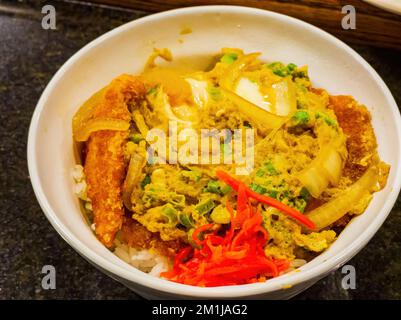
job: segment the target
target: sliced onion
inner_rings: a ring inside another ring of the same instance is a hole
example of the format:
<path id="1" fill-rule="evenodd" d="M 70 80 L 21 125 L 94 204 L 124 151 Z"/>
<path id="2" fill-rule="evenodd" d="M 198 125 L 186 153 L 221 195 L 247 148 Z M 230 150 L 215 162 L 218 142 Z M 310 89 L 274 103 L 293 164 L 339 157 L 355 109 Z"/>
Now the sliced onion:
<path id="1" fill-rule="evenodd" d="M 141 176 L 142 170 L 146 162 L 146 158 L 142 155 L 138 153 L 134 153 L 131 157 L 128 168 L 126 177 L 123 186 L 123 192 L 122 196 L 124 205 L 131 211 L 132 206 L 131 199 L 131 195 L 135 186 L 138 185 Z"/>
<path id="2" fill-rule="evenodd" d="M 298 177 L 302 184 L 306 187 L 313 197 L 317 198 L 327 187 L 329 183 L 334 186 L 337 185 L 340 179 L 344 163 L 347 153 L 344 139 L 336 139 L 333 141 L 329 141 L 322 147 L 317 156 L 306 169 L 300 172 Z"/>
<path id="3" fill-rule="evenodd" d="M 260 124 L 262 128 L 270 129 L 274 129 L 281 126 L 287 118 L 285 117 L 276 115 L 265 110 L 232 92 L 228 90 L 221 88 L 221 89 L 225 96 L 227 98 L 234 104 L 235 104 L 240 112 L 246 116 L 251 120 L 256 123 Z"/>
<path id="4" fill-rule="evenodd" d="M 377 184 L 380 174 L 379 165 L 372 165 L 359 180 L 345 190 L 336 198 L 309 212 L 306 216 L 315 223 L 316 229 L 319 230 L 330 225 L 342 217 L 348 212 L 365 196 L 371 193 Z"/>
<path id="5" fill-rule="evenodd" d="M 322 169 L 325 170 L 326 176 L 331 184 L 334 186 L 337 185 L 340 179 L 342 170 L 343 168 L 343 161 L 338 151 L 331 147 L 329 147 L 325 150 L 321 164 L 322 164 Z"/>
<path id="6" fill-rule="evenodd" d="M 145 71 L 148 70 L 155 68 L 156 66 L 155 60 L 159 57 L 167 61 L 171 62 L 173 58 L 172 54 L 170 50 L 166 48 L 160 49 L 155 48 L 154 47 L 153 52 L 148 58 L 144 69 Z"/>
<path id="7" fill-rule="evenodd" d="M 234 85 L 239 77 L 242 71 L 256 59 L 260 54 L 261 53 L 254 53 L 250 54 L 244 55 L 238 58 L 227 70 L 222 76 L 219 81 L 219 83 L 220 87 L 224 88 L 227 90 L 234 90 Z"/>
<path id="8" fill-rule="evenodd" d="M 102 130 L 112 130 L 123 131 L 128 130 L 130 125 L 129 121 L 119 119 L 109 118 L 98 118 L 94 117 L 94 113 L 96 108 L 105 98 L 105 94 L 108 89 L 110 89 L 111 85 L 108 85 L 103 88 L 94 94 L 86 101 L 84 103 L 75 114 L 73 118 L 72 124 L 73 134 L 75 141 L 82 142 L 88 140 L 91 133 Z"/>
<path id="9" fill-rule="evenodd" d="M 296 92 L 295 85 L 289 77 L 286 77 L 284 80 L 274 84 L 272 87 L 275 93 L 275 112 L 277 115 L 284 116 L 294 112 L 296 109 L 297 102 L 296 101 Z"/>
<path id="10" fill-rule="evenodd" d="M 107 86 L 102 89 L 94 94 L 86 101 L 84 103 L 78 110 L 75 114 L 73 118 L 72 125 L 73 133 L 74 137 L 78 131 L 83 127 L 85 123 L 89 120 L 93 113 L 97 105 L 100 103 L 104 96 L 104 94 L 108 86 Z"/>
<path id="11" fill-rule="evenodd" d="M 192 78 L 185 78 L 186 81 L 190 84 L 194 101 L 197 106 L 201 107 L 205 106 L 208 101 L 209 97 L 209 95 L 207 89 L 209 85 L 208 81 L 203 80 L 199 80 Z"/>
<path id="12" fill-rule="evenodd" d="M 143 137 L 146 137 L 149 130 L 148 126 L 146 124 L 143 116 L 138 110 L 134 110 L 133 113 L 133 119 L 135 123 L 135 124 Z"/>
<path id="13" fill-rule="evenodd" d="M 186 103 L 191 103 L 193 99 L 191 86 L 184 78 L 185 72 L 184 74 L 179 70 L 167 68 L 157 67 L 144 72 L 141 76 L 142 81 L 149 87 L 154 87 L 159 85 L 164 91 L 168 97 L 168 101 L 174 106 L 180 105 Z"/>
<path id="14" fill-rule="evenodd" d="M 259 84 L 245 77 L 240 77 L 237 83 L 235 91 L 236 94 L 247 100 L 263 109 L 267 110 L 269 112 L 274 113 L 275 109 L 270 100 L 270 95 L 264 95 L 261 93 Z"/>
<path id="15" fill-rule="evenodd" d="M 125 131 L 129 129 L 130 123 L 127 121 L 116 119 L 92 119 L 82 124 L 78 127 L 74 133 L 74 139 L 79 142 L 82 142 L 88 140 L 89 136 L 94 132 L 102 130 L 108 130 Z"/>
<path id="16" fill-rule="evenodd" d="M 317 198 L 327 187 L 329 183 L 324 171 L 322 169 L 318 164 L 314 164 L 307 169 L 301 172 L 298 178 L 313 197 Z"/>
<path id="17" fill-rule="evenodd" d="M 168 95 L 164 92 L 164 88 L 162 88 L 158 91 L 156 99 L 151 102 L 157 110 L 162 112 L 165 117 L 169 120 L 175 121 L 186 126 L 192 126 L 192 120 L 196 120 L 196 114 L 195 110 L 190 108 L 187 104 L 183 104 L 179 106 L 173 108 L 170 103 Z M 143 118 L 139 111 L 134 111 L 134 120 L 136 123 L 143 136 L 146 136 L 148 130 Z M 183 113 L 180 118 L 177 116 L 173 110 L 173 109 L 179 112 Z"/>

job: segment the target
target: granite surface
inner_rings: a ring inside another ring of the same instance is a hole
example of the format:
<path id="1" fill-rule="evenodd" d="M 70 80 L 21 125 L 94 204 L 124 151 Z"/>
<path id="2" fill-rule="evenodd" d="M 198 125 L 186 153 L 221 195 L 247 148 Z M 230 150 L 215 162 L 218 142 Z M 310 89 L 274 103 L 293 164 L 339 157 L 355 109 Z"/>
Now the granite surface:
<path id="1" fill-rule="evenodd" d="M 26 145 L 29 122 L 37 101 L 46 85 L 58 68 L 75 52 L 91 40 L 111 29 L 147 13 L 106 7 L 96 7 L 74 3 L 54 2 L 57 12 L 57 30 L 44 31 L 41 27 L 41 8 L 44 1 L 0 1 L 0 147 L 1 153 L 0 182 L 0 299 L 141 299 L 137 295 L 91 266 L 64 242 L 48 222 L 37 203 L 28 176 L 26 156 Z M 389 217 L 376 235 L 362 251 L 348 263 L 356 267 L 358 287 L 354 290 L 344 290 L 341 286 L 342 273 L 338 270 L 299 295 L 295 299 L 401 299 L 401 200 L 400 196 Z M 401 106 L 401 52 L 360 46 L 353 46 L 380 74 L 389 87 L 398 102 Z M 57 271 L 57 290 L 43 290 L 41 286 L 42 275 L 41 270 L 44 265 L 54 265 Z"/>

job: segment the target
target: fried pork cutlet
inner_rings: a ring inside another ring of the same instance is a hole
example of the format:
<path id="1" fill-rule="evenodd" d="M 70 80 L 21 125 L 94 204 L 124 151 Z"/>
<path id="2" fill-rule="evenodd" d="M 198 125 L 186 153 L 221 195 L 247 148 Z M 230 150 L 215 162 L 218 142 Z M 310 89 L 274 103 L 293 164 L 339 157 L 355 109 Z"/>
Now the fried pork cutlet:
<path id="1" fill-rule="evenodd" d="M 116 232 L 121 228 L 123 220 L 124 210 L 122 198 L 122 186 L 125 178 L 126 170 L 126 164 L 124 158 L 124 148 L 128 138 L 129 131 L 100 130 L 91 134 L 86 146 L 86 157 L 84 167 L 88 187 L 87 193 L 92 202 L 96 235 L 105 246 L 112 247 Z M 129 106 L 135 107 L 143 98 L 146 92 L 143 84 L 135 77 L 127 75 L 122 75 L 114 80 L 106 87 L 102 97 L 93 112 L 92 119 L 116 119 L 130 121 L 131 117 Z"/>
<path id="2" fill-rule="evenodd" d="M 365 106 L 361 105 L 350 96 L 338 95 L 340 96 L 329 96 L 329 107 L 335 112 L 339 125 L 347 136 L 347 143 L 348 157 L 343 172 L 344 176 L 349 177 L 353 182 L 360 178 L 369 166 L 373 157 L 376 153 L 377 144 L 373 128 L 371 124 L 371 115 Z"/>
<path id="3" fill-rule="evenodd" d="M 158 233 L 154 233 L 149 231 L 146 227 L 142 225 L 138 222 L 130 217 L 125 217 L 122 228 L 121 236 L 123 242 L 128 244 L 131 247 L 145 249 L 152 249 L 156 251 L 163 256 L 174 258 L 175 254 L 184 246 L 184 243 L 178 240 L 163 241 Z"/>

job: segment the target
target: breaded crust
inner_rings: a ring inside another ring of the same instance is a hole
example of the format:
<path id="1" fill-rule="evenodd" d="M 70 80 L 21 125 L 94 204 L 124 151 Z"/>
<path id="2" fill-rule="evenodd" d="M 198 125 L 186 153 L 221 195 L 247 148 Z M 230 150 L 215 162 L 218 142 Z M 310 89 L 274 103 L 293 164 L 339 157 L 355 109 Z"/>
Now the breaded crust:
<path id="1" fill-rule="evenodd" d="M 130 246 L 135 248 L 148 249 L 152 249 L 156 251 L 163 256 L 174 258 L 175 255 L 185 244 L 178 240 L 162 241 L 158 233 L 151 232 L 144 226 L 135 220 L 129 217 L 125 217 L 122 228 L 122 240 Z"/>
<path id="2" fill-rule="evenodd" d="M 343 174 L 348 177 L 353 181 L 355 181 L 361 177 L 368 167 L 372 158 L 376 153 L 377 144 L 373 128 L 371 124 L 371 115 L 365 106 L 359 104 L 350 96 L 338 95 L 340 96 L 329 96 L 329 107 L 335 112 L 339 125 L 347 136 L 347 143 L 348 157 L 344 169 Z"/>
<path id="3" fill-rule="evenodd" d="M 92 133 L 86 145 L 86 156 L 84 167 L 88 187 L 87 192 L 89 198 L 91 199 L 94 216 L 95 230 L 96 234 L 102 243 L 108 247 L 112 247 L 116 232 L 121 228 L 123 220 L 124 210 L 122 198 L 122 186 L 125 178 L 126 170 L 126 164 L 124 158 L 124 148 L 128 138 L 129 131 L 121 131 L 103 130 Z M 114 80 L 106 88 L 103 96 L 93 113 L 93 118 L 118 119 L 129 121 L 131 120 L 131 114 L 128 106 L 138 104 L 145 94 L 145 86 L 135 77 L 127 75 L 122 75 Z"/>

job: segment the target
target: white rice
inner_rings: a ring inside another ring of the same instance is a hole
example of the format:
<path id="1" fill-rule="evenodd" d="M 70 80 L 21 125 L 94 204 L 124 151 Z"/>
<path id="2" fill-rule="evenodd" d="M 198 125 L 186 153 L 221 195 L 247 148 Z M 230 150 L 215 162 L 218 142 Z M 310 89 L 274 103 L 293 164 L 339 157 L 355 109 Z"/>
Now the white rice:
<path id="1" fill-rule="evenodd" d="M 90 200 L 87 196 L 87 185 L 84 172 L 84 169 L 82 165 L 75 165 L 72 171 L 72 176 L 74 180 L 75 184 L 74 185 L 74 192 L 81 200 L 85 201 L 85 208 L 88 203 L 89 203 L 91 209 L 91 206 Z M 89 210 L 92 210 L 90 209 L 86 208 Z"/>
<path id="2" fill-rule="evenodd" d="M 160 276 L 160 273 L 167 271 L 169 268 L 169 263 L 168 259 L 157 254 L 149 250 L 139 249 L 132 248 L 117 239 L 116 238 L 115 243 L 116 247 L 114 251 L 116 255 L 127 263 L 142 271 L 150 274 L 154 276 Z"/>
<path id="3" fill-rule="evenodd" d="M 84 177 L 84 169 L 82 165 L 77 165 L 79 164 L 75 165 L 72 171 L 72 176 L 75 181 L 81 181 Z"/>
<path id="4" fill-rule="evenodd" d="M 92 204 L 91 202 L 86 202 L 85 205 L 85 209 L 89 211 L 93 211 Z"/>
<path id="5" fill-rule="evenodd" d="M 295 259 L 291 261 L 290 264 L 289 268 L 284 271 L 281 272 L 280 275 L 288 273 L 294 271 L 298 271 L 296 270 L 307 263 L 307 261 L 303 259 Z"/>
<path id="6" fill-rule="evenodd" d="M 295 268 L 295 269 L 300 267 L 306 264 L 307 262 L 306 260 L 302 259 L 295 259 L 291 261 L 290 266 L 291 268 Z"/>

